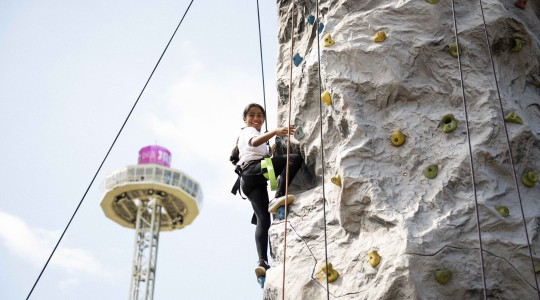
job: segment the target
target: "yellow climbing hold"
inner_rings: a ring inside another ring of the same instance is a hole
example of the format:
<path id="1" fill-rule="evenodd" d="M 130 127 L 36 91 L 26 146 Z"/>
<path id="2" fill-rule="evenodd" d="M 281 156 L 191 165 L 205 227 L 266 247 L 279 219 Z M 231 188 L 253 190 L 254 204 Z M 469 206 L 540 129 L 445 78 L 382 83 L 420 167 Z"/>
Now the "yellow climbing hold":
<path id="1" fill-rule="evenodd" d="M 450 280 L 452 276 L 452 272 L 449 270 L 443 269 L 445 270 L 436 270 L 435 273 L 435 277 L 438 283 L 445 285 Z"/>
<path id="2" fill-rule="evenodd" d="M 328 91 L 324 91 L 321 95 L 321 100 L 327 105 L 331 105 L 332 103 L 332 99 L 330 93 Z"/>
<path id="3" fill-rule="evenodd" d="M 336 175 L 332 177 L 331 178 L 331 182 L 336 185 L 339 186 L 341 186 L 341 179 L 339 174 Z"/>
<path id="4" fill-rule="evenodd" d="M 330 33 L 327 33 L 323 38 L 323 44 L 326 48 L 327 47 L 334 45 L 335 42 L 331 37 Z"/>
<path id="5" fill-rule="evenodd" d="M 384 31 L 379 31 L 374 35 L 373 40 L 375 42 L 382 42 L 386 39 L 386 35 Z"/>
<path id="6" fill-rule="evenodd" d="M 396 130 L 392 132 L 391 137 L 391 144 L 397 147 L 401 146 L 405 141 L 405 136 L 400 130 Z"/>
<path id="7" fill-rule="evenodd" d="M 449 51 L 452 56 L 456 58 L 458 57 L 458 47 L 456 42 L 452 42 L 449 46 Z"/>
<path id="8" fill-rule="evenodd" d="M 521 39 L 517 38 L 514 38 L 514 45 L 512 49 L 509 51 L 516 52 L 520 52 L 522 47 L 522 44 Z"/>
<path id="9" fill-rule="evenodd" d="M 379 265 L 381 257 L 380 256 L 377 251 L 372 249 L 368 253 L 369 264 L 374 268 Z"/>
<path id="10" fill-rule="evenodd" d="M 509 211 L 508 207 L 500 205 L 498 205 L 495 207 L 497 211 L 501 214 L 501 216 L 505 217 L 505 218 L 509 216 Z"/>
<path id="11" fill-rule="evenodd" d="M 333 267 L 331 263 L 328 263 L 328 269 L 325 264 L 321 267 L 321 271 L 318 273 L 322 273 L 322 274 L 327 276 L 328 280 L 328 282 L 332 282 L 336 280 L 339 276 L 339 274 Z"/>

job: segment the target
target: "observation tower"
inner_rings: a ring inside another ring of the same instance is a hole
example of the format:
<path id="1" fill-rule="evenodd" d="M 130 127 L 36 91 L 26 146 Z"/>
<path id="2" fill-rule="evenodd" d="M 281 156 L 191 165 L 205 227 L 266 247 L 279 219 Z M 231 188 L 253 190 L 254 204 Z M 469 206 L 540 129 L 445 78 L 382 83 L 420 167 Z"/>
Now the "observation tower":
<path id="1" fill-rule="evenodd" d="M 159 235 L 160 231 L 170 231 L 182 228 L 192 223 L 199 213 L 202 203 L 203 195 L 199 183 L 181 171 L 170 168 L 171 154 L 166 148 L 158 146 L 148 146 L 139 150 L 138 165 L 130 165 L 113 172 L 106 176 L 102 185 L 104 192 L 101 202 L 101 206 L 105 216 L 122 226 L 135 229 L 134 255 L 129 299 L 153 299 Z"/>

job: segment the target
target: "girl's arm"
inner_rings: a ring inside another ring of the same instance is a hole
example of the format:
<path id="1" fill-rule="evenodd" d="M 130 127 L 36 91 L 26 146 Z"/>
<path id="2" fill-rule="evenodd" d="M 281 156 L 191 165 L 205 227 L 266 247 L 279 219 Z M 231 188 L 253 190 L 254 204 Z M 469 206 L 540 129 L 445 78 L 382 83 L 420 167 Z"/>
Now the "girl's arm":
<path id="1" fill-rule="evenodd" d="M 290 131 L 288 127 L 280 127 L 273 130 L 252 138 L 249 142 L 251 146 L 256 147 L 266 142 L 270 139 L 275 136 L 281 136 L 290 135 L 294 134 L 295 130 L 295 129 L 292 125 L 290 129 Z"/>

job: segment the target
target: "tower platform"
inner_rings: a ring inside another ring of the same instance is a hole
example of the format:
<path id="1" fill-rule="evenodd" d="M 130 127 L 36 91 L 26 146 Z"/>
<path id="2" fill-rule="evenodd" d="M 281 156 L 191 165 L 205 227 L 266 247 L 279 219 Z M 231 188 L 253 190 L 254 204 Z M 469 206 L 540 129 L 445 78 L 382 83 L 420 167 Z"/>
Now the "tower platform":
<path id="1" fill-rule="evenodd" d="M 127 228 L 135 228 L 138 209 L 153 200 L 162 208 L 161 213 L 160 231 L 167 231 L 180 229 L 190 224 L 197 216 L 202 205 L 203 195 L 199 183 L 181 171 L 157 164 L 145 164 L 128 166 L 107 175 L 103 182 L 102 188 L 104 192 L 101 203 L 102 210 L 108 218 Z"/>

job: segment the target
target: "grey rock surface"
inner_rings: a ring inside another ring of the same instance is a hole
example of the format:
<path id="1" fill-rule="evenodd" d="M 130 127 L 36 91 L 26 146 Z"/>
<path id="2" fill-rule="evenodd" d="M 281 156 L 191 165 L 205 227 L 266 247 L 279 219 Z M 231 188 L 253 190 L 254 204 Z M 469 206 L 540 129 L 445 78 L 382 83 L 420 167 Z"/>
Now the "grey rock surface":
<path id="1" fill-rule="evenodd" d="M 386 0 L 376 1 L 336 0 L 320 1 L 320 21 L 325 25 L 320 37 L 321 90 L 330 92 L 333 104 L 320 106 L 317 41 L 317 24 L 308 24 L 308 15 L 316 16 L 316 1 L 293 1 L 278 1 L 279 29 L 279 56 L 277 70 L 280 121 L 285 125 L 288 119 L 292 32 L 294 36 L 294 52 L 304 59 L 292 71 L 291 121 L 305 133 L 292 148 L 303 154 L 306 164 L 291 186 L 291 192 L 298 196 L 287 218 L 285 249 L 285 221 L 275 220 L 270 230 L 273 262 L 266 279 L 263 299 L 282 299 L 284 265 L 285 269 L 285 299 L 327 299 L 326 278 L 319 272 L 325 261 L 325 223 L 328 259 L 341 276 L 328 285 L 331 299 L 482 299 L 484 290 L 480 249 L 482 245 L 487 298 L 492 299 L 538 299 L 533 264 L 540 264 L 540 183 L 526 188 L 519 178 L 524 171 L 540 173 L 540 1 L 529 0 L 525 10 L 516 8 L 513 1 L 485 0 L 481 2 L 459 0 L 454 3 L 461 61 L 449 54 L 449 45 L 455 41 L 452 1 L 444 0 L 431 4 L 423 0 Z M 441 117 L 452 113 L 457 121 L 457 129 L 449 134 L 441 130 Z M 397 148 L 390 143 L 390 135 L 398 129 L 407 137 L 405 143 Z M 452 278 L 445 285 L 435 281 L 435 270 L 452 271 Z M 523 124 L 504 123 L 504 114 L 514 111 L 523 119 Z M 381 261 L 375 268 L 369 265 L 367 252 L 373 249 L 381 255 Z M 438 175 L 433 179 L 426 178 L 422 171 L 430 164 L 438 165 Z M 497 80 L 494 76 L 484 26 L 483 9 Z M 325 48 L 321 40 L 328 33 L 336 44 Z M 371 39 L 379 31 L 384 31 L 387 37 L 382 43 Z M 510 209 L 506 219 L 495 209 L 500 204 Z M 341 187 L 331 183 L 331 176 L 341 176 Z M 521 52 L 513 52 L 516 38 L 522 42 Z M 530 240 L 531 258 L 524 223 Z M 295 31 L 291 32 L 294 12 Z M 470 152 L 474 171 L 473 185 Z"/>

